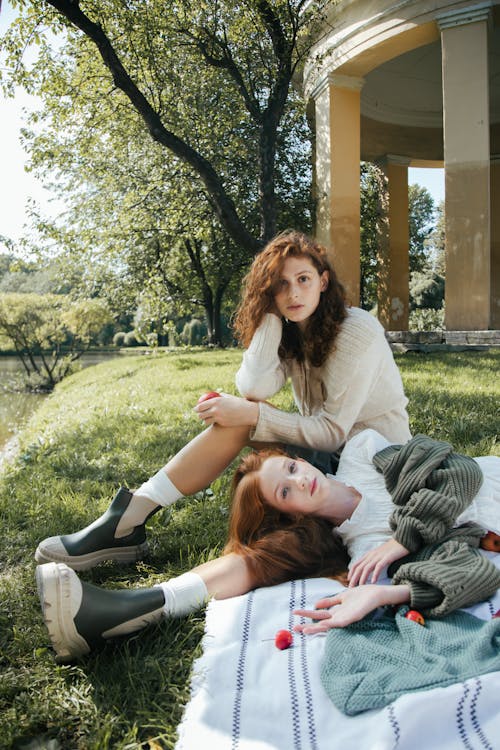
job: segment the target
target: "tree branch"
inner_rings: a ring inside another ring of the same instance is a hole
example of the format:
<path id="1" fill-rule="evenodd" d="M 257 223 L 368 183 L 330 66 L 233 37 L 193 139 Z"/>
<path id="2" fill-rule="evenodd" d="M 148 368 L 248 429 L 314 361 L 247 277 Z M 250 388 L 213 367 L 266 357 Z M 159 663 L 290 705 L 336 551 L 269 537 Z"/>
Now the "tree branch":
<path id="1" fill-rule="evenodd" d="M 164 126 L 161 119 L 125 69 L 111 42 L 100 25 L 93 22 L 81 11 L 78 2 L 70 0 L 46 0 L 46 2 L 84 33 L 97 47 L 104 63 L 111 73 L 114 83 L 127 97 L 144 121 L 152 138 L 170 150 L 179 158 L 190 165 L 199 175 L 209 194 L 219 219 L 232 239 L 253 254 L 260 249 L 261 244 L 246 228 L 238 217 L 234 203 L 227 194 L 218 175 L 210 163 L 198 152 Z"/>

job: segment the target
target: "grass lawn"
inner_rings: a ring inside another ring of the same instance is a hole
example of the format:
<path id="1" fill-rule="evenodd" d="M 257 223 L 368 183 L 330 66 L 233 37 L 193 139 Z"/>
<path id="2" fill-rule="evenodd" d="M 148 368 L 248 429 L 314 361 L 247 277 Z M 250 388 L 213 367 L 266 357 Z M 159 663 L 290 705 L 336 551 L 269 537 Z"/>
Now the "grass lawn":
<path id="1" fill-rule="evenodd" d="M 201 391 L 220 388 L 235 393 L 234 377 L 242 352 L 230 351 L 197 351 L 119 358 L 85 370 L 67 379 L 47 398 L 22 435 L 19 458 L 0 477 L 0 521 L 3 534 L 0 561 L 0 747 L 57 750 L 174 748 L 177 726 L 189 694 L 190 667 L 199 651 L 204 619 L 204 612 L 176 621 L 167 621 L 126 641 L 108 643 L 104 650 L 75 665 L 56 665 L 41 616 L 34 578 L 33 552 L 39 540 L 49 535 L 77 530 L 103 512 L 120 483 L 135 488 L 201 429 L 192 408 Z M 458 451 L 472 455 L 498 454 L 499 351 L 481 352 L 397 355 L 409 401 L 412 431 L 450 440 Z M 109 563 L 82 575 L 88 580 L 111 587 L 151 585 L 220 554 L 223 549 L 228 509 L 229 469 L 206 493 L 178 502 L 171 511 L 156 515 L 150 523 L 148 536 L 152 554 L 146 562 L 122 567 Z M 281 408 L 292 408 L 291 392 L 286 389 L 272 401 Z"/>

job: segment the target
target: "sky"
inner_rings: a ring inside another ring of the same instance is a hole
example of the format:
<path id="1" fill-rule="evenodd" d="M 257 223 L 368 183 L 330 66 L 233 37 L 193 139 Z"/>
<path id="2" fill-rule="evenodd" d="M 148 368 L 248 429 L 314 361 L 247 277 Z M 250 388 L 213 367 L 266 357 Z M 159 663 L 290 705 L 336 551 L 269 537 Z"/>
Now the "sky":
<path id="1" fill-rule="evenodd" d="M 44 189 L 42 182 L 32 174 L 26 172 L 25 165 L 27 158 L 20 141 L 20 131 L 26 111 L 36 109 L 38 105 L 37 99 L 25 93 L 22 89 L 17 89 L 14 99 L 6 98 L 0 90 L 0 118 L 1 123 L 0 152 L 0 161 L 2 176 L 0 183 L 0 234 L 5 236 L 16 242 L 20 239 L 27 216 L 26 210 L 29 199 L 33 199 L 38 205 L 44 215 L 55 218 L 62 208 L 60 203 L 51 199 L 51 193 Z M 444 199 L 444 169 L 417 169 L 409 168 L 409 184 L 417 183 L 428 189 L 436 203 Z M 0 36 L 4 34 L 15 14 L 8 0 L 3 0 L 0 13 Z M 3 245 L 0 241 L 0 252 Z"/>
<path id="2" fill-rule="evenodd" d="M 54 217 L 59 209 L 51 203 L 51 194 L 35 176 L 26 172 L 25 167 L 27 155 L 23 149 L 20 138 L 20 130 L 23 125 L 26 111 L 37 109 L 39 105 L 37 98 L 29 95 L 18 87 L 14 98 L 6 98 L 0 90 L 0 161 L 2 178 L 0 182 L 0 234 L 17 242 L 23 233 L 23 226 L 27 218 L 27 205 L 30 198 L 36 201 L 46 214 Z M 0 15 L 0 37 L 3 35 L 15 16 L 15 12 L 7 0 L 2 1 Z M 0 67 L 4 68 L 4 60 L 0 58 Z M 3 247 L 0 241 L 0 252 Z"/>

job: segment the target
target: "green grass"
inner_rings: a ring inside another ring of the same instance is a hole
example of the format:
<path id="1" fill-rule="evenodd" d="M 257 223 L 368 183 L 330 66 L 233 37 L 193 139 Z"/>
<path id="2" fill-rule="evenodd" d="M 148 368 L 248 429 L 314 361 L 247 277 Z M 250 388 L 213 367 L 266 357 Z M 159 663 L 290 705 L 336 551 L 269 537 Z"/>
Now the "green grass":
<path id="1" fill-rule="evenodd" d="M 236 351 L 196 351 L 122 358 L 82 371 L 63 382 L 44 402 L 22 435 L 19 459 L 5 471 L 0 481 L 0 520 L 3 533 L 0 554 L 0 747 L 92 750 L 173 747 L 183 707 L 188 699 L 191 662 L 199 652 L 204 619 L 203 611 L 179 621 L 169 621 L 123 642 L 109 642 L 104 649 L 76 665 L 56 666 L 41 617 L 35 588 L 33 551 L 41 537 L 73 531 L 94 519 L 107 505 L 118 484 L 137 486 L 201 429 L 192 408 L 200 392 L 213 388 L 235 393 L 234 374 L 242 354 Z M 498 370 L 500 351 L 463 353 L 409 354 L 397 356 L 408 396 L 412 431 L 450 440 L 459 451 L 473 455 L 498 454 Z M 212 486 L 213 495 L 206 493 L 178 502 L 169 513 L 158 514 L 152 519 L 148 536 L 153 555 L 146 561 L 132 566 L 103 565 L 83 576 L 88 580 L 111 587 L 150 585 L 220 554 L 225 541 L 230 470 Z M 290 408 L 293 402 L 288 388 L 273 401 L 282 408 Z"/>

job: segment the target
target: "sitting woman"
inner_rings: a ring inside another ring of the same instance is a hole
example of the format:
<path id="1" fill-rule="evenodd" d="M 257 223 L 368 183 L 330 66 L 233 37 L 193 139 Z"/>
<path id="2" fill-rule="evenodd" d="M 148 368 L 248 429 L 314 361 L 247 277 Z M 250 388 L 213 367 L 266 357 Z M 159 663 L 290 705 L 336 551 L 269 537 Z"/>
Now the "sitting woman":
<path id="1" fill-rule="evenodd" d="M 274 450 L 247 454 L 235 474 L 228 544 L 223 557 L 206 563 L 181 576 L 147 589 L 109 591 L 80 581 L 74 571 L 60 562 L 38 566 L 37 577 L 44 616 L 58 657 L 62 660 L 78 657 L 109 637 L 131 633 L 164 616 L 180 616 L 197 609 L 210 597 L 225 598 L 246 593 L 253 588 L 308 576 L 334 576 L 348 586 L 337 596 L 317 603 L 329 610 L 296 612 L 321 621 L 314 625 L 296 626 L 305 633 L 348 625 L 380 606 L 407 603 L 429 615 L 440 615 L 485 599 L 500 587 L 500 570 L 477 549 L 487 530 L 500 533 L 500 457 L 473 459 L 454 453 L 450 445 L 418 435 L 403 446 L 393 445 L 372 430 L 364 431 L 346 443 L 335 478 L 305 461 Z M 392 583 L 375 583 L 388 565 Z M 352 556 L 348 570 L 349 559 L 343 540 Z"/>
<path id="2" fill-rule="evenodd" d="M 194 409 L 206 427 L 133 493 L 122 487 L 105 513 L 88 526 L 74 533 L 50 537 L 40 542 L 35 553 L 36 562 L 63 562 L 75 570 L 89 569 L 105 560 L 131 562 L 141 558 L 147 550 L 146 523 L 151 516 L 183 496 L 192 495 L 204 489 L 225 470 L 245 446 L 252 444 L 287 443 L 308 450 L 310 454 L 328 450 L 326 470 L 333 470 L 332 455 L 341 450 L 347 439 L 368 427 L 375 429 L 393 442 L 405 442 L 410 436 L 402 381 L 382 326 L 366 311 L 348 306 L 343 289 L 329 261 L 326 249 L 313 239 L 297 232 L 287 232 L 276 237 L 257 255 L 246 278 L 242 299 L 235 321 L 235 332 L 246 350 L 235 379 L 241 396 L 214 397 L 199 403 Z M 298 411 L 286 412 L 265 403 L 290 380 Z"/>

